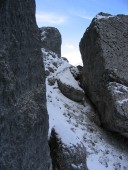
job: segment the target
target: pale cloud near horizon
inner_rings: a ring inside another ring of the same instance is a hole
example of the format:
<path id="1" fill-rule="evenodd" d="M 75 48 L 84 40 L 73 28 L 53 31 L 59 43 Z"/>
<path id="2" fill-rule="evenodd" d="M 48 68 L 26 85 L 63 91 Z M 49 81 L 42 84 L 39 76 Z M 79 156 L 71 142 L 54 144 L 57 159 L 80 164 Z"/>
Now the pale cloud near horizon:
<path id="1" fill-rule="evenodd" d="M 36 16 L 37 23 L 50 24 L 62 24 L 66 22 L 67 20 L 68 19 L 64 16 L 59 15 L 54 13 L 44 12 L 38 12 L 37 11 Z"/>
<path id="2" fill-rule="evenodd" d="M 64 46 L 66 47 L 64 48 L 73 49 L 75 48 L 73 44 L 65 44 Z"/>
<path id="3" fill-rule="evenodd" d="M 72 44 L 64 44 L 66 45 L 62 46 L 62 57 L 66 57 L 68 59 L 69 63 L 76 66 L 77 65 L 83 65 L 82 62 L 81 56 L 79 50 Z"/>
<path id="4" fill-rule="evenodd" d="M 93 16 L 88 14 L 87 12 L 82 10 L 80 11 L 76 10 L 78 11 L 72 10 L 71 9 L 70 13 L 75 16 L 79 17 L 83 19 L 92 20 Z"/>
<path id="5" fill-rule="evenodd" d="M 92 16 L 82 15 L 77 15 L 78 17 L 89 20 L 92 20 L 93 17 Z"/>
<path id="6" fill-rule="evenodd" d="M 62 57 L 66 57 L 68 59 L 69 63 L 75 66 L 79 65 L 83 65 L 82 62 L 82 60 L 80 54 L 77 50 L 73 51 L 67 52 L 66 51 L 62 53 Z"/>

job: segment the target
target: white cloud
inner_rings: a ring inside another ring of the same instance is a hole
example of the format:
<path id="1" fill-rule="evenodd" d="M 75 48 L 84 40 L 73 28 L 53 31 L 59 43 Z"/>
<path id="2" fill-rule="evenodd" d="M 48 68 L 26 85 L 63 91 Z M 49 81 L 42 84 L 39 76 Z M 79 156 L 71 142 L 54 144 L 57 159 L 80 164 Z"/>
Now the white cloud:
<path id="1" fill-rule="evenodd" d="M 37 13 L 36 16 L 37 23 L 50 24 L 61 24 L 66 22 L 67 18 L 65 16 L 61 16 L 54 13 L 42 12 L 41 13 Z"/>
<path id="2" fill-rule="evenodd" d="M 82 11 L 76 10 L 78 11 L 72 10 L 71 9 L 70 13 L 75 16 L 85 19 L 90 20 L 92 20 L 93 16 L 89 15 L 86 11 L 80 10 Z"/>
<path id="3" fill-rule="evenodd" d="M 64 42 L 64 46 L 63 44 L 61 49 L 62 49 L 61 53 L 62 51 L 62 57 L 66 57 L 68 59 L 69 63 L 76 66 L 77 65 L 83 65 L 82 62 L 82 61 L 79 49 L 77 45 L 77 43 L 76 45 L 74 41 L 73 43 L 73 40 L 69 42 L 69 39 L 67 42 L 67 40 Z"/>
<path id="4" fill-rule="evenodd" d="M 77 15 L 78 17 L 89 20 L 92 20 L 93 17 L 92 16 L 82 15 Z"/>
<path id="5" fill-rule="evenodd" d="M 66 44 L 65 47 L 65 48 L 70 49 L 74 49 L 75 48 L 74 45 L 70 44 Z"/>
<path id="6" fill-rule="evenodd" d="M 79 51 L 76 49 L 71 49 L 67 50 L 64 48 L 62 48 L 62 57 L 66 57 L 68 60 L 70 64 L 75 65 L 83 65 L 82 62 L 81 56 Z"/>

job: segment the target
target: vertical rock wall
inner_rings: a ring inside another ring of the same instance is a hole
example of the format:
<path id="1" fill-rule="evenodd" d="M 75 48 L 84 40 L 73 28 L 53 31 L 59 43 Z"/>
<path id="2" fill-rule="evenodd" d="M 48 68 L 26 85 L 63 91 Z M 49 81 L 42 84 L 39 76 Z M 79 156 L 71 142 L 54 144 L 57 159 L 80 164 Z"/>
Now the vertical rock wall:
<path id="1" fill-rule="evenodd" d="M 41 52 L 41 47 L 38 30 L 36 23 L 35 16 L 35 4 L 34 0 L 2 0 L 0 3 L 0 170 L 47 170 L 49 166 L 49 154 L 47 141 L 48 125 L 48 116 L 46 108 L 45 86 L 44 71 L 44 67 L 42 63 Z"/>
<path id="2" fill-rule="evenodd" d="M 103 126 L 110 130 L 117 132 L 127 137 L 128 137 L 128 15 L 122 15 L 112 16 L 108 14 L 100 13 L 93 19 L 89 27 L 84 34 L 81 40 L 80 45 L 80 49 L 83 61 L 84 66 L 83 70 L 84 84 L 85 91 L 88 95 L 99 111 L 101 122 Z"/>
<path id="3" fill-rule="evenodd" d="M 54 27 L 42 27 L 40 28 L 41 38 L 41 44 L 42 48 L 44 48 L 48 50 L 50 50 L 54 52 L 60 57 L 61 57 L 61 48 L 62 40 L 61 35 L 58 29 Z"/>

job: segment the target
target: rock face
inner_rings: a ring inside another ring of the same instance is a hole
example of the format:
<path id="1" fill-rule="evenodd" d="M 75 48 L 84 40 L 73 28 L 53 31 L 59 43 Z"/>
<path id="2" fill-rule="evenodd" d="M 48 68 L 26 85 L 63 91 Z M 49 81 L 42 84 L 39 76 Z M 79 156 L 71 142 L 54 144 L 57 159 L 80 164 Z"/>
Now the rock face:
<path id="1" fill-rule="evenodd" d="M 122 15 L 112 16 L 108 14 L 100 13 L 93 19 L 91 24 L 84 34 L 81 40 L 80 45 L 80 49 L 84 66 L 83 70 L 84 84 L 85 91 L 97 108 L 99 112 L 101 121 L 104 127 L 108 129 L 119 133 L 127 137 L 128 137 L 128 47 L 128 16 Z"/>
<path id="2" fill-rule="evenodd" d="M 56 132 L 54 128 L 51 133 L 51 135 L 49 143 L 51 151 L 51 155 L 53 164 L 53 170 L 88 170 L 86 162 L 86 147 L 85 149 L 84 145 L 80 145 L 80 144 L 72 146 L 72 148 L 70 145 L 70 147 L 64 144 L 59 137 L 59 136 Z"/>
<path id="3" fill-rule="evenodd" d="M 62 41 L 61 39 L 61 35 L 58 29 L 53 27 L 43 27 L 41 28 L 40 29 L 41 34 L 42 48 L 44 48 L 50 50 L 54 52 L 60 57 L 61 57 L 61 45 Z"/>
<path id="4" fill-rule="evenodd" d="M 46 109 L 45 87 L 44 72 L 44 68 L 42 63 L 41 52 L 41 44 L 39 38 L 39 34 L 35 18 L 35 4 L 34 0 L 22 1 L 18 0 L 12 1 L 5 0 L 0 2 L 0 70 L 0 169 L 3 170 L 47 170 L 49 169 L 49 154 L 47 141 L 48 125 L 48 115 Z"/>

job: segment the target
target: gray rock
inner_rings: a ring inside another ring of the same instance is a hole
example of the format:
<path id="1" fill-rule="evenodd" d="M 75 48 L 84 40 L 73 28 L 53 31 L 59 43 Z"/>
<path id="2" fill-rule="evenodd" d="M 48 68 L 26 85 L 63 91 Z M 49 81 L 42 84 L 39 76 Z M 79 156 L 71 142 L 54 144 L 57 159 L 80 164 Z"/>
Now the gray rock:
<path id="1" fill-rule="evenodd" d="M 58 86 L 60 90 L 63 94 L 65 96 L 70 99 L 74 101 L 79 102 L 83 101 L 84 95 L 83 91 L 78 90 L 71 86 L 64 83 L 60 81 L 60 79 L 57 80 Z"/>
<path id="2" fill-rule="evenodd" d="M 59 137 L 55 129 L 52 129 L 51 135 L 49 143 L 51 152 L 51 155 L 53 163 L 53 170 L 88 170 L 86 162 L 86 148 L 81 144 L 70 146 L 70 147 L 64 144 L 62 140 Z"/>
<path id="3" fill-rule="evenodd" d="M 54 69 L 52 67 L 48 67 L 48 69 L 50 73 L 54 73 Z"/>
<path id="4" fill-rule="evenodd" d="M 45 86 L 45 76 L 44 67 L 42 63 L 41 52 L 41 43 L 39 39 L 39 31 L 36 24 L 35 15 L 35 0 L 23 0 L 11 1 L 5 0 L 0 2 L 0 70 L 0 169 L 3 170 L 48 170 L 50 165 L 49 164 L 49 152 L 47 140 L 48 132 L 48 115 L 46 109 Z"/>
<path id="5" fill-rule="evenodd" d="M 49 78 L 48 79 L 48 83 L 50 86 L 54 85 L 56 81 L 55 77 L 51 77 Z"/>
<path id="6" fill-rule="evenodd" d="M 62 42 L 61 35 L 58 29 L 53 27 L 41 27 L 40 30 L 41 36 L 42 48 L 45 48 L 54 52 L 60 57 L 61 57 L 61 44 Z"/>
<path id="7" fill-rule="evenodd" d="M 79 71 L 80 72 L 84 71 L 83 70 L 83 66 L 79 65 L 78 64 L 77 68 Z"/>
<path id="8" fill-rule="evenodd" d="M 89 27 L 84 34 L 81 40 L 80 45 L 80 49 L 84 66 L 83 71 L 83 78 L 85 91 L 98 110 L 100 115 L 101 123 L 102 121 L 103 126 L 110 130 L 117 132 L 125 136 L 128 136 L 128 91 L 126 90 L 128 87 L 128 28 L 128 16 L 122 15 L 112 16 L 108 14 L 100 13 L 93 20 Z M 123 91 L 119 91 L 120 87 L 122 87 Z"/>
<path id="9" fill-rule="evenodd" d="M 48 77 L 50 75 L 50 71 L 49 70 L 45 70 L 45 76 Z"/>
<path id="10" fill-rule="evenodd" d="M 72 74 L 72 77 L 70 75 L 71 73 L 69 68 L 66 68 L 66 69 L 59 73 L 58 76 L 57 80 L 58 86 L 63 95 L 74 101 L 79 102 L 83 101 L 84 95 L 84 91 L 78 86 L 80 85 L 78 85 L 75 87 L 74 85 L 76 83 L 77 85 L 78 83 L 75 79 L 75 77 L 74 79 Z M 71 84 L 74 80 L 75 82 L 74 84 L 72 84 Z M 73 78 L 72 81 L 70 78 Z"/>
<path id="11" fill-rule="evenodd" d="M 69 62 L 67 58 L 63 57 L 62 58 L 62 59 L 68 62 Z"/>

